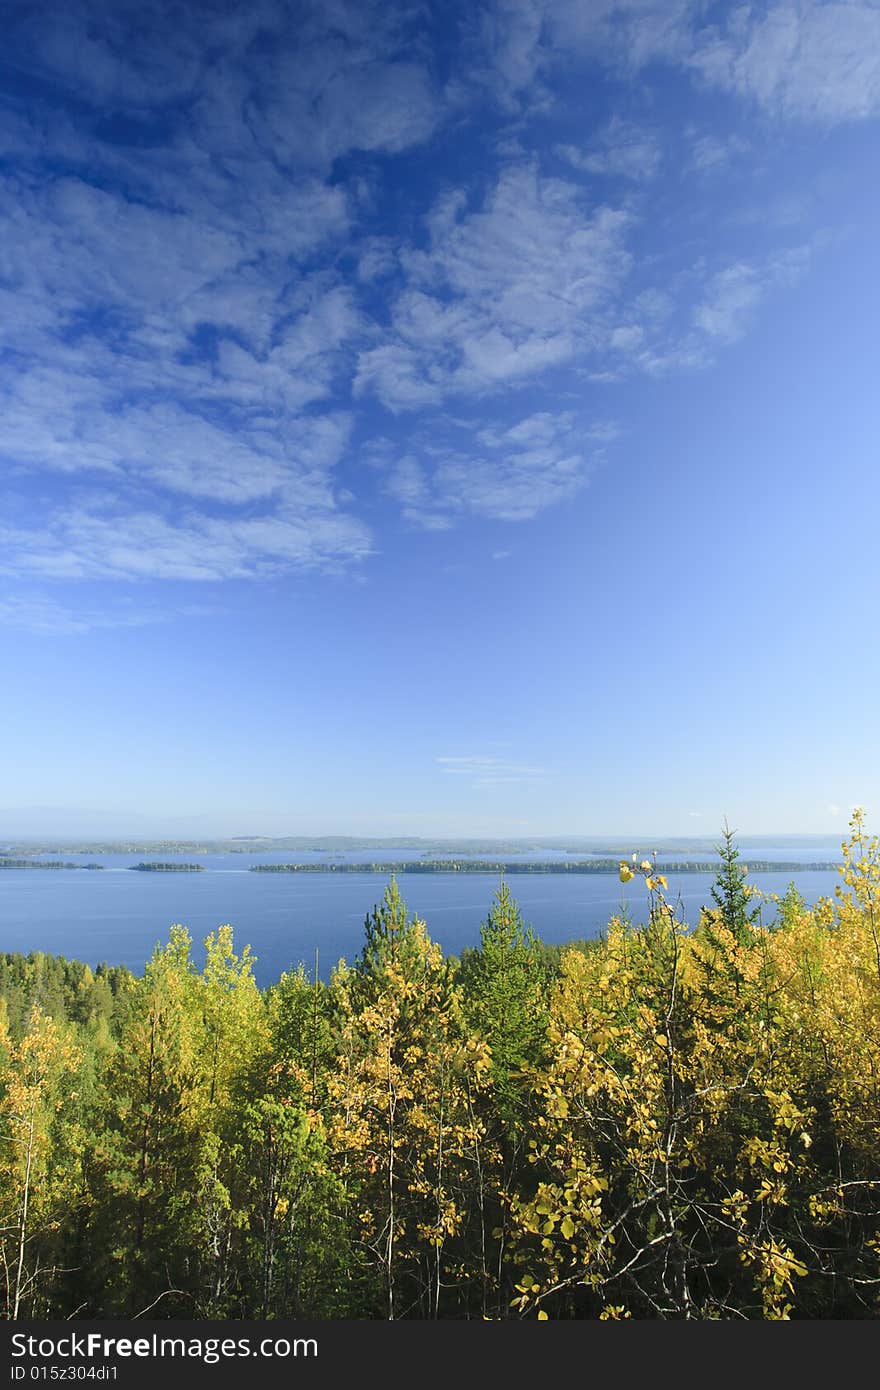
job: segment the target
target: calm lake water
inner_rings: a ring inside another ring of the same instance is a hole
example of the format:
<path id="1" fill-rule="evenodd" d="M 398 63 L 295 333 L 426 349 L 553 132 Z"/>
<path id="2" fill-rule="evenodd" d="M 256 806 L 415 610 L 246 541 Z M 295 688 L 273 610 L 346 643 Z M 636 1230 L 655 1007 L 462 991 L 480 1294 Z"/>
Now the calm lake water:
<path id="1" fill-rule="evenodd" d="M 38 950 L 86 961 L 126 965 L 137 973 L 173 923 L 186 924 L 197 945 L 221 923 L 233 924 L 237 949 L 249 944 L 257 958 L 256 977 L 263 986 L 302 961 L 311 970 L 317 948 L 323 977 L 342 956 L 351 961 L 362 948 L 364 917 L 381 899 L 386 880 L 381 874 L 355 872 L 301 875 L 249 873 L 251 864 L 278 862 L 370 862 L 379 856 L 374 850 L 332 855 L 321 853 L 138 855 L 51 855 L 72 863 L 100 862 L 104 870 L 0 871 L 0 950 L 26 952 Z M 617 875 L 542 875 L 510 875 L 510 886 L 525 919 L 545 941 L 556 943 L 597 935 L 624 903 L 635 921 L 640 919 L 647 897 L 639 881 L 622 886 Z M 426 920 L 430 935 L 450 954 L 479 943 L 480 929 L 499 883 L 496 874 L 400 874 L 397 881 L 408 908 Z M 741 840 L 740 857 L 800 861 L 839 859 L 840 841 L 778 844 Z M 832 894 L 841 878 L 832 871 L 750 874 L 761 890 L 782 894 L 793 879 L 808 903 Z M 670 875 L 670 897 L 680 899 L 683 917 L 695 922 L 701 905 L 711 902 L 711 874 Z M 135 873 L 127 868 L 141 858 L 201 863 L 207 871 L 193 874 Z M 398 850 L 381 855 L 383 861 L 418 860 L 420 851 Z M 542 850 L 541 859 L 573 857 Z"/>

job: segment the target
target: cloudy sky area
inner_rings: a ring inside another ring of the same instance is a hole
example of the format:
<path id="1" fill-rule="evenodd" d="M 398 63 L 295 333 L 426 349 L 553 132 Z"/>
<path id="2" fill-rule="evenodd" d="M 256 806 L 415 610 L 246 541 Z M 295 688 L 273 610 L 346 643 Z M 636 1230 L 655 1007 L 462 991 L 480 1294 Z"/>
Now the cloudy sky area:
<path id="1" fill-rule="evenodd" d="M 877 402 L 880 2 L 725 5 L 673 0 L 493 0 L 489 3 L 163 3 L 159 0 L 11 1 L 0 59 L 0 639 L 4 653 L 0 708 L 7 739 L 0 833 L 437 834 L 716 833 L 723 814 L 745 831 L 841 832 L 854 802 L 880 811 Z"/>

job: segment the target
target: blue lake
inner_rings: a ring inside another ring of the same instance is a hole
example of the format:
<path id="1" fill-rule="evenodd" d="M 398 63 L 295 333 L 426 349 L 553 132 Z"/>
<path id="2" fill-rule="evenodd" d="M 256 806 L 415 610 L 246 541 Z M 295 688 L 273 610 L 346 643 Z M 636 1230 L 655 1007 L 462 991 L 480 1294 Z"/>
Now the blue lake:
<path id="1" fill-rule="evenodd" d="M 302 961 L 311 970 L 317 948 L 324 978 L 342 956 L 352 961 L 362 946 L 364 917 L 382 897 L 386 878 L 376 873 L 258 874 L 248 872 L 250 864 L 314 860 L 364 862 L 379 858 L 375 850 L 330 856 L 322 853 L 142 855 L 50 855 L 73 863 L 100 862 L 104 870 L 0 871 L 0 950 L 26 952 L 37 950 L 95 963 L 123 964 L 137 972 L 174 922 L 186 924 L 197 945 L 221 923 L 233 924 L 237 949 L 249 944 L 257 958 L 256 977 L 263 986 Z M 635 921 L 643 916 L 646 895 L 639 880 L 623 887 L 616 875 L 540 875 L 510 875 L 509 884 L 525 919 L 546 942 L 558 943 L 599 934 L 624 904 Z M 430 935 L 450 954 L 479 943 L 480 929 L 499 883 L 496 874 L 401 874 L 397 879 L 408 908 L 426 920 Z M 808 903 L 833 894 L 841 878 L 829 870 L 751 874 L 759 889 L 782 894 L 793 879 Z M 839 843 L 775 846 L 742 841 L 741 856 L 804 861 L 839 858 Z M 670 896 L 680 900 L 683 918 L 695 922 L 701 905 L 712 902 L 710 874 L 670 875 Z M 144 857 L 204 864 L 203 874 L 131 873 L 129 866 Z M 382 860 L 417 860 L 418 851 L 383 852 Z M 767 921 L 772 920 L 772 906 L 764 910 Z"/>

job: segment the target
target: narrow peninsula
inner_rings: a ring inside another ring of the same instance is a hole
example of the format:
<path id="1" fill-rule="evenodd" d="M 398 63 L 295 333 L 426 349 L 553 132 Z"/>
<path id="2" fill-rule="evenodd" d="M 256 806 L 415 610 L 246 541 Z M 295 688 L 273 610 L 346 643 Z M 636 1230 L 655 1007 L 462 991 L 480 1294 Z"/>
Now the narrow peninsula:
<path id="1" fill-rule="evenodd" d="M 78 864 L 71 862 L 56 860 L 49 861 L 30 858 L 12 858 L 0 855 L 0 870 L 70 870 L 74 869 L 103 870 L 104 865 L 94 863 Z"/>

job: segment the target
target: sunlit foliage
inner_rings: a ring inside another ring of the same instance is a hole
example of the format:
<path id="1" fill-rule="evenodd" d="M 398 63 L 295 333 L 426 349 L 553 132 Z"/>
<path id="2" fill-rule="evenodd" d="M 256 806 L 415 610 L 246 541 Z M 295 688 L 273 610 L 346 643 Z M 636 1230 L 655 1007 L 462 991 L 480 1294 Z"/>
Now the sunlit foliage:
<path id="1" fill-rule="evenodd" d="M 236 953 L 230 926 L 212 932 L 199 970 L 185 928 L 176 926 L 140 977 L 40 956 L 0 958 L 0 1296 L 6 1317 L 365 1317 L 789 1319 L 877 1317 L 880 1309 L 880 846 L 855 810 L 835 896 L 808 908 L 796 891 L 764 900 L 751 886 L 726 826 L 713 897 L 694 925 L 683 922 L 653 861 L 623 861 L 620 877 L 644 885 L 642 923 L 614 919 L 600 941 L 549 951 L 525 926 L 503 881 L 482 925 L 480 947 L 447 960 L 391 882 L 367 922 L 363 952 L 351 966 L 341 962 L 327 983 L 300 967 L 263 993 L 255 986 L 249 950 Z"/>

